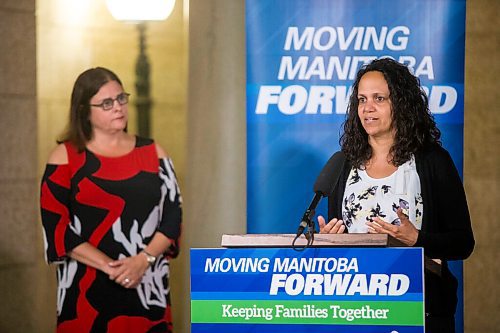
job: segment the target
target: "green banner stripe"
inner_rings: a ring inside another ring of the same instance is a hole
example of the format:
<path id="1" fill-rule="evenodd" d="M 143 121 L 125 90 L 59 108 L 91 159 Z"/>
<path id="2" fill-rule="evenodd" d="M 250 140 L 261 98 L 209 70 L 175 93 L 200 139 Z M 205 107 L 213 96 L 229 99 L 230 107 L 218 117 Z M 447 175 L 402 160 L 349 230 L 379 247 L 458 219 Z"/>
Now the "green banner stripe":
<path id="1" fill-rule="evenodd" d="M 422 326 L 424 322 L 423 302 L 409 302 L 355 301 L 290 301 L 284 300 L 280 301 L 258 300 L 192 300 L 191 305 L 191 317 L 192 323 L 224 323 L 255 324 L 259 323 L 278 324 L 311 324 L 366 325 L 397 325 Z"/>

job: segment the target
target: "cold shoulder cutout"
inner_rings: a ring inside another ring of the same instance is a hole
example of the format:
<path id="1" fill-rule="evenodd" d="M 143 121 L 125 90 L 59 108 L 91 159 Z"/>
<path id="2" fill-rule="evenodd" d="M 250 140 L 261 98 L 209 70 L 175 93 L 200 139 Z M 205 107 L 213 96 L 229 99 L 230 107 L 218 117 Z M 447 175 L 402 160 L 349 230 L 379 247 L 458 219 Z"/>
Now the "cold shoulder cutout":
<path id="1" fill-rule="evenodd" d="M 65 145 L 61 143 L 53 149 L 49 155 L 48 159 L 47 164 L 61 165 L 69 163 L 68 162 L 68 156 L 67 151 Z"/>

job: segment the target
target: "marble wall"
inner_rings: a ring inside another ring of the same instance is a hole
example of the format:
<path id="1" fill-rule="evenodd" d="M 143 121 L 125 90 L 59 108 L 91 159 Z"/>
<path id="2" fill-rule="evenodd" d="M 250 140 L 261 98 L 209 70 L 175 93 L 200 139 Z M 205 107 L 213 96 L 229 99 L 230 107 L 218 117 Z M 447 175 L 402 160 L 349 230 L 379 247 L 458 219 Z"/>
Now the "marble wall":
<path id="1" fill-rule="evenodd" d="M 498 263 L 500 254 L 500 231 L 496 213 L 496 208 L 500 199 L 500 106 L 497 102 L 499 88 L 500 64 L 500 2 L 495 0 L 467 0 L 466 37 L 465 99 L 464 154 L 464 182 L 472 219 L 476 242 L 475 252 L 464 264 L 464 281 L 465 333 L 499 332 L 500 328 L 500 288 L 498 282 L 500 275 L 500 267 Z"/>
<path id="2" fill-rule="evenodd" d="M 43 288 L 39 283 L 41 243 L 37 223 L 37 144 L 36 65 L 35 4 L 35 0 L 7 0 L 0 3 L 0 39 L 2 43 L 2 50 L 0 54 L 0 240 L 0 332 L 36 332 L 41 320 L 41 300 L 44 296 Z"/>

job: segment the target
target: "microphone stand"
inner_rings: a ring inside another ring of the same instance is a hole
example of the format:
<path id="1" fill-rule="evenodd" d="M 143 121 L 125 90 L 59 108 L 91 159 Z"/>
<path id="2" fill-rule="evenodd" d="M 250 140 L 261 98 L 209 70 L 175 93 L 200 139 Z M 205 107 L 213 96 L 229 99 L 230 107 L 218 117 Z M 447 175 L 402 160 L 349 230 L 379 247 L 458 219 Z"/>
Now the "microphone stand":
<path id="1" fill-rule="evenodd" d="M 296 240 L 302 235 L 307 227 L 307 232 L 304 234 L 307 240 L 307 244 L 299 250 L 300 251 L 312 245 L 314 241 L 315 226 L 313 220 L 312 220 L 315 214 L 315 210 L 319 202 L 323 196 L 321 192 L 317 191 L 314 196 L 309 206 L 305 212 L 302 218 L 300 223 L 295 237 L 292 243 L 292 247 L 296 250 L 300 249 L 295 246 Z"/>
<path id="2" fill-rule="evenodd" d="M 342 151 L 338 151 L 332 155 L 319 174 L 313 188 L 315 194 L 312 201 L 303 216 L 299 225 L 297 233 L 292 243 L 292 248 L 299 251 L 303 250 L 313 244 L 314 240 L 315 226 L 312 220 L 315 214 L 315 209 L 322 197 L 331 195 L 339 180 L 345 163 L 346 157 Z M 296 248 L 295 243 L 307 227 L 307 232 L 305 236 L 307 240 L 307 244 L 301 248 Z"/>

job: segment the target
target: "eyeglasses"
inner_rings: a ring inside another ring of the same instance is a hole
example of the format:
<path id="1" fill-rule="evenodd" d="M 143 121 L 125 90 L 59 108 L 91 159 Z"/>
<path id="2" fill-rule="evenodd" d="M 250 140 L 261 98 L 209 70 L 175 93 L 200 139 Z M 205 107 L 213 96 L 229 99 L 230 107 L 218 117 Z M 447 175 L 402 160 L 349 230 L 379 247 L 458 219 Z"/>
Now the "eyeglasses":
<path id="1" fill-rule="evenodd" d="M 108 111 L 112 109 L 114 105 L 114 101 L 118 101 L 119 105 L 124 105 L 128 103 L 129 98 L 130 94 L 128 93 L 123 92 L 118 95 L 115 99 L 111 98 L 107 98 L 103 100 L 100 104 L 90 104 L 90 106 L 99 107 L 103 109 L 104 111 Z"/>

